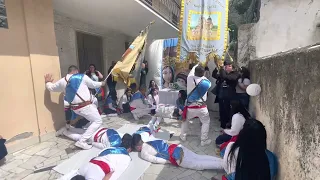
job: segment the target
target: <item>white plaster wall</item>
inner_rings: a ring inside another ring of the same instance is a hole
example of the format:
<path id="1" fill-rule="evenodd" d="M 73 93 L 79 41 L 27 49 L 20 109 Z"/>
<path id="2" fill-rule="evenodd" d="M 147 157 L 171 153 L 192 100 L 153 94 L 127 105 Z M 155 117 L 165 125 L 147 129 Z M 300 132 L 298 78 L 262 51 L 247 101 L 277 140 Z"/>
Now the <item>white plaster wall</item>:
<path id="1" fill-rule="evenodd" d="M 320 28 L 315 26 L 320 22 L 320 0 L 262 0 L 261 7 L 261 17 L 255 28 L 256 30 L 255 34 L 256 38 L 255 47 L 256 45 L 256 53 L 257 57 L 261 57 L 271 55 L 282 51 L 286 51 L 298 47 L 302 47 L 320 42 Z"/>
<path id="2" fill-rule="evenodd" d="M 54 22 L 56 38 L 56 41 L 58 48 L 60 60 L 61 73 L 63 77 L 67 72 L 67 68 L 71 65 L 78 65 L 77 50 L 76 31 L 78 31 L 100 36 L 102 37 L 103 41 L 103 49 L 104 67 L 97 68 L 104 72 L 105 76 L 112 61 L 118 61 L 121 57 L 125 50 L 125 42 L 132 40 L 132 38 L 124 34 L 111 30 L 102 27 L 98 25 L 89 24 L 78 20 L 67 17 L 62 14 L 58 12 L 54 12 Z"/>

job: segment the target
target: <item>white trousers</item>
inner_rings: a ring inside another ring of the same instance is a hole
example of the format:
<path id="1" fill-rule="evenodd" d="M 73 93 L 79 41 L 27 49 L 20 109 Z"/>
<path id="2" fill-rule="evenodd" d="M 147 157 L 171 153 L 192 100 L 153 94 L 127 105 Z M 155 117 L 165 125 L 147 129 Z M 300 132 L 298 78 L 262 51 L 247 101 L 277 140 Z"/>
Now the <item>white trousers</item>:
<path id="1" fill-rule="evenodd" d="M 103 180 L 103 179 L 105 176 L 105 174 L 102 169 L 98 166 L 92 163 L 87 163 L 87 164 L 78 170 L 78 174 L 84 176 L 86 180 Z"/>
<path id="2" fill-rule="evenodd" d="M 182 122 L 181 129 L 181 135 L 183 136 L 187 136 L 189 120 L 194 118 L 198 116 L 202 124 L 201 131 L 201 141 L 204 141 L 208 139 L 208 136 L 210 124 L 210 118 L 209 113 L 207 107 L 203 108 L 197 109 L 188 109 L 187 113 L 187 117 L 185 121 Z"/>
<path id="3" fill-rule="evenodd" d="M 92 123 L 90 125 L 87 129 L 82 135 L 80 139 L 79 140 L 80 142 L 84 142 L 86 141 L 93 136 L 93 135 L 98 129 L 102 124 L 102 119 L 97 109 L 96 105 L 91 104 L 74 111 L 75 113 L 83 117 Z"/>
<path id="4" fill-rule="evenodd" d="M 63 136 L 64 135 L 69 138 L 75 141 L 79 141 L 81 138 L 81 137 L 85 132 L 85 130 L 83 129 L 70 127 L 69 129 L 63 132 Z"/>
<path id="5" fill-rule="evenodd" d="M 135 109 L 131 111 L 131 112 L 136 120 L 137 120 L 137 119 L 149 114 L 151 110 L 152 109 L 148 107 L 150 106 L 146 104 L 144 104 L 142 99 L 135 99 L 137 100 L 133 100 L 130 104 L 131 107 L 135 108 Z"/>
<path id="6" fill-rule="evenodd" d="M 64 135 L 69 138 L 75 141 L 79 141 L 84 133 L 85 133 L 85 131 L 84 129 L 74 128 L 69 128 L 69 129 L 63 132 L 63 136 Z M 109 144 L 108 140 L 105 140 L 105 143 L 99 142 L 94 142 L 94 136 L 92 136 L 89 141 L 93 146 L 99 149 L 104 149 L 108 147 L 110 147 L 110 142 Z M 101 137 L 104 138 L 108 138 L 105 136 Z"/>
<path id="7" fill-rule="evenodd" d="M 92 98 L 92 104 L 93 104 L 98 108 L 99 107 L 98 100 L 94 95 Z"/>
<path id="8" fill-rule="evenodd" d="M 149 108 L 137 108 L 131 111 L 131 113 L 135 116 L 133 117 L 140 118 L 144 116 L 149 114 L 151 109 Z"/>
<path id="9" fill-rule="evenodd" d="M 196 170 L 202 170 L 213 169 L 218 170 L 223 169 L 223 159 L 217 157 L 206 155 L 200 155 L 193 152 L 185 147 L 184 147 L 180 145 L 180 146 L 183 150 L 184 154 L 180 167 Z"/>
<path id="10" fill-rule="evenodd" d="M 162 119 L 164 118 L 160 117 L 153 116 L 151 120 L 149 121 L 148 126 L 148 127 L 154 131 L 157 129 L 153 129 L 158 126 L 159 126 L 159 124 L 164 120 Z"/>

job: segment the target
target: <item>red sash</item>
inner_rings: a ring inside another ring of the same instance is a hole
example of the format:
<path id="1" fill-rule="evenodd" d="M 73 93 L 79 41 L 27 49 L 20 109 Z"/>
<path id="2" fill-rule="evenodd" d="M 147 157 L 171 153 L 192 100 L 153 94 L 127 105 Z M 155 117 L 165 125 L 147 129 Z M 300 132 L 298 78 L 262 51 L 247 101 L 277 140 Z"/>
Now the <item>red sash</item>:
<path id="1" fill-rule="evenodd" d="M 224 174 L 222 177 L 222 180 L 228 180 L 225 176 Z"/>
<path id="2" fill-rule="evenodd" d="M 203 105 L 199 106 L 185 106 L 183 110 L 182 117 L 183 120 L 186 120 L 187 116 L 187 110 L 190 109 L 199 109 L 207 107 L 206 105 Z"/>
<path id="3" fill-rule="evenodd" d="M 95 134 L 94 138 L 94 142 L 98 142 L 99 135 L 102 131 L 107 130 L 107 128 L 103 128 L 101 129 Z"/>
<path id="4" fill-rule="evenodd" d="M 106 175 L 109 173 L 110 173 L 110 166 L 106 163 L 102 161 L 92 159 L 91 161 L 90 159 L 90 163 L 94 164 L 100 167 Z"/>
<path id="5" fill-rule="evenodd" d="M 130 111 L 132 111 L 136 109 L 136 108 L 130 106 Z"/>
<path id="6" fill-rule="evenodd" d="M 93 103 L 88 101 L 86 102 L 79 104 L 81 105 L 75 106 L 71 106 L 72 111 L 73 110 L 77 110 Z"/>
<path id="7" fill-rule="evenodd" d="M 227 145 L 231 142 L 236 142 L 236 141 L 238 137 L 238 134 L 237 136 L 233 136 L 230 140 L 222 144 L 221 143 L 220 150 L 221 151 L 225 148 L 226 148 Z"/>
<path id="8" fill-rule="evenodd" d="M 176 166 L 179 166 L 176 161 L 173 157 L 174 156 L 172 156 L 175 149 L 178 145 L 176 144 L 171 144 L 168 149 L 169 156 L 169 160 L 171 163 L 172 164 Z"/>

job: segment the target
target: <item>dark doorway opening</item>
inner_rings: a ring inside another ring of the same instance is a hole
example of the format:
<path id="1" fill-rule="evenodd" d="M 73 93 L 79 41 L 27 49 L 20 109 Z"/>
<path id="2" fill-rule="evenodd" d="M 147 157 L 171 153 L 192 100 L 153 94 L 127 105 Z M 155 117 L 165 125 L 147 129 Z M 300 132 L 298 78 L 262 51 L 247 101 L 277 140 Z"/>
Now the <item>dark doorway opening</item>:
<path id="1" fill-rule="evenodd" d="M 90 64 L 94 64 L 96 66 L 97 70 L 104 74 L 103 58 L 102 41 L 102 37 L 98 36 L 87 34 L 81 32 L 77 32 L 76 34 L 77 38 L 78 58 L 78 60 L 79 68 L 82 73 L 88 70 Z"/>

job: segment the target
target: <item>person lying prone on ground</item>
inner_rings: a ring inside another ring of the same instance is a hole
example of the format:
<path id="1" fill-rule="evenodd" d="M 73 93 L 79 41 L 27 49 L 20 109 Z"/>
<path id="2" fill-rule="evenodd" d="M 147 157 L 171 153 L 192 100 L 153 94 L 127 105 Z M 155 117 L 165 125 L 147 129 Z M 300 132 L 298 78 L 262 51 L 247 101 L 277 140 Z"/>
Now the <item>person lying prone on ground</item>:
<path id="1" fill-rule="evenodd" d="M 113 129 L 109 129 L 104 127 L 100 127 L 93 135 L 90 139 L 89 137 L 88 143 L 93 145 L 93 146 L 97 148 L 102 149 L 110 147 L 116 147 L 120 146 L 123 138 L 123 134 L 119 133 L 115 130 Z M 57 136 L 63 135 L 75 141 L 77 141 L 81 138 L 82 134 L 86 131 L 83 129 L 70 127 L 68 130 L 66 127 L 64 127 L 57 131 L 56 136 Z"/>
<path id="2" fill-rule="evenodd" d="M 223 169 L 222 162 L 224 161 L 220 158 L 206 155 L 200 155 L 193 152 L 181 145 L 175 144 L 169 144 L 162 140 L 156 140 L 145 142 L 142 141 L 140 134 L 134 134 L 133 136 L 132 149 L 136 151 L 141 152 L 141 157 L 146 161 L 158 164 L 163 164 L 170 163 L 176 166 L 179 166 L 185 168 L 197 170 L 214 169 Z"/>
<path id="3" fill-rule="evenodd" d="M 125 171 L 129 165 L 131 161 L 131 157 L 128 155 L 131 151 L 132 136 L 128 134 L 123 135 L 123 140 L 120 147 L 113 147 L 102 150 L 100 154 L 91 160 L 85 165 L 75 172 L 71 172 L 71 173 L 67 175 L 66 179 L 77 180 L 83 179 L 84 180 L 117 180 L 121 175 Z"/>

